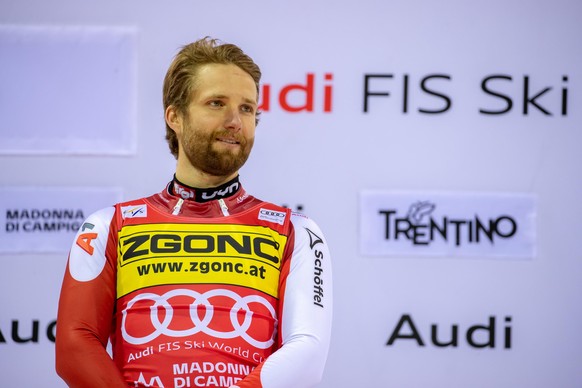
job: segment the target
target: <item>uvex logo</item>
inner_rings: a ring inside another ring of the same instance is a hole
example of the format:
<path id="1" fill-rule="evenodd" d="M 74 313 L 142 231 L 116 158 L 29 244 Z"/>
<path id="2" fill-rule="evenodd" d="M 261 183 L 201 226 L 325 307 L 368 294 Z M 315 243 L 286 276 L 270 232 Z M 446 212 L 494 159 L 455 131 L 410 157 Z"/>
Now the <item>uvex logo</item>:
<path id="1" fill-rule="evenodd" d="M 264 112 L 268 112 L 274 109 L 273 105 L 278 103 L 278 107 L 284 111 L 292 113 L 321 111 L 327 113 L 332 112 L 333 96 L 333 73 L 325 73 L 321 76 L 314 73 L 307 73 L 305 79 L 299 82 L 286 84 L 276 88 L 270 84 L 263 84 L 260 92 L 261 100 L 258 109 Z"/>
<path id="2" fill-rule="evenodd" d="M 201 194 L 201 198 L 204 200 L 210 200 L 216 197 L 216 196 L 223 197 L 229 194 L 233 193 L 237 191 L 239 187 L 239 182 L 235 182 L 231 184 L 231 185 L 220 190 L 217 190 L 213 192 L 207 191 L 202 191 Z"/>

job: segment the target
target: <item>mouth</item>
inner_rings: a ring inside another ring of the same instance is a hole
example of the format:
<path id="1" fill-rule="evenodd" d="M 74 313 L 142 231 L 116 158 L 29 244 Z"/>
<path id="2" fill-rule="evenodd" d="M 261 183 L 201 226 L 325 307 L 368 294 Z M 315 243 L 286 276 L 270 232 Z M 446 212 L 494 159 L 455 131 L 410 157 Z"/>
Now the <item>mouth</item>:
<path id="1" fill-rule="evenodd" d="M 239 145 L 241 143 L 235 139 L 222 137 L 217 137 L 216 140 L 223 143 L 235 145 Z"/>

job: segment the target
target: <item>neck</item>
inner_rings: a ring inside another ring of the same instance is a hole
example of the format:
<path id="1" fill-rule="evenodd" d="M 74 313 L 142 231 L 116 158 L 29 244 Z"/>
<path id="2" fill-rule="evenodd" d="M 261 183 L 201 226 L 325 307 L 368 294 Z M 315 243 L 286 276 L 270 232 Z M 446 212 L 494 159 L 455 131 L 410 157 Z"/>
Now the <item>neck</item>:
<path id="1" fill-rule="evenodd" d="M 190 200 L 198 202 L 206 202 L 229 197 L 236 193 L 240 189 L 240 185 L 238 175 L 232 179 L 220 185 L 212 187 L 192 187 L 180 181 L 175 175 L 173 180 L 168 187 L 169 192 L 186 200 Z"/>
<path id="2" fill-rule="evenodd" d="M 200 188 L 209 188 L 221 186 L 238 176 L 238 171 L 231 174 L 223 176 L 219 175 L 214 175 L 206 173 L 193 167 L 188 163 L 182 163 L 179 157 L 175 175 L 175 176 L 181 183 L 191 187 Z"/>

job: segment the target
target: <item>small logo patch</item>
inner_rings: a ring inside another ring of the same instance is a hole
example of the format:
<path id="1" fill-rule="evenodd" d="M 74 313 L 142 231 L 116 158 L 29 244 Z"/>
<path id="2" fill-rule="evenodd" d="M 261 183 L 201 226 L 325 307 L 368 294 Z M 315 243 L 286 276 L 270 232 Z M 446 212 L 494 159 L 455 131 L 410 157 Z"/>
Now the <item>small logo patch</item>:
<path id="1" fill-rule="evenodd" d="M 286 213 L 273 210 L 272 210 L 261 208 L 259 214 L 258 219 L 276 223 L 283 225 L 286 217 Z"/>
<path id="2" fill-rule="evenodd" d="M 122 215 L 123 219 L 128 218 L 147 217 L 147 205 L 143 205 L 131 206 L 127 206 L 121 207 Z"/>

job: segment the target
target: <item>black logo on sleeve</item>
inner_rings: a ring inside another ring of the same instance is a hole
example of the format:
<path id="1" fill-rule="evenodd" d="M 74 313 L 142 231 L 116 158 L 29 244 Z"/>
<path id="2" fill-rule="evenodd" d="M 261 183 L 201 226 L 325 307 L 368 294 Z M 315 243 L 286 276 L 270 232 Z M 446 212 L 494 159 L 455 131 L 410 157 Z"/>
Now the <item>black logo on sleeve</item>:
<path id="1" fill-rule="evenodd" d="M 315 305 L 324 308 L 323 301 L 324 295 L 323 280 L 322 276 L 323 272 L 323 263 L 324 255 L 323 251 L 316 248 L 320 244 L 324 245 L 323 240 L 319 236 L 309 229 L 305 228 L 309 236 L 309 242 L 310 248 L 313 252 L 314 258 L 314 293 L 313 297 Z"/>

